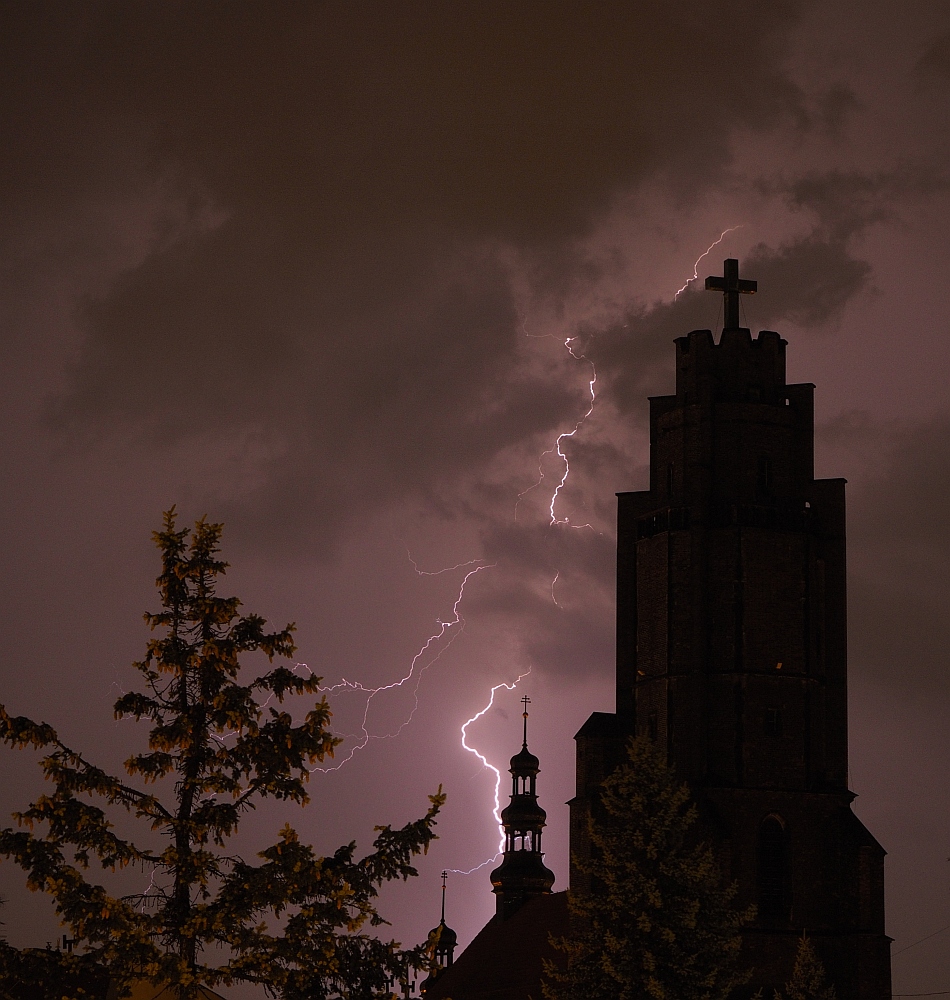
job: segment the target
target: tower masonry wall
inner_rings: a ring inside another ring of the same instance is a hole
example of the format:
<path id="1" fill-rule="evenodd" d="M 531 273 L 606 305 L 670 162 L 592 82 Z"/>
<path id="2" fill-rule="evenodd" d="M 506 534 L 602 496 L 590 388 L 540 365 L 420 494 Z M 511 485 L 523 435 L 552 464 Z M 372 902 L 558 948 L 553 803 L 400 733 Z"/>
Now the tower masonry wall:
<path id="1" fill-rule="evenodd" d="M 739 903 L 757 903 L 760 915 L 745 935 L 745 954 L 756 968 L 753 987 L 779 988 L 790 976 L 798 938 L 805 929 L 814 940 L 842 1000 L 882 1000 L 890 994 L 889 942 L 884 932 L 884 851 L 851 811 L 848 772 L 845 480 L 814 478 L 814 385 L 786 383 L 786 341 L 773 331 L 725 330 L 718 344 L 707 329 L 676 339 L 676 392 L 650 399 L 650 484 L 647 490 L 618 494 L 617 627 L 617 714 L 595 714 L 577 735 L 577 793 L 571 803 L 571 854 L 589 857 L 588 818 L 597 819 L 597 787 L 620 761 L 629 734 L 646 735 L 665 746 L 672 766 L 691 787 L 700 806 L 701 826 L 739 888 Z M 590 889 L 575 866 L 571 878 L 572 891 Z"/>

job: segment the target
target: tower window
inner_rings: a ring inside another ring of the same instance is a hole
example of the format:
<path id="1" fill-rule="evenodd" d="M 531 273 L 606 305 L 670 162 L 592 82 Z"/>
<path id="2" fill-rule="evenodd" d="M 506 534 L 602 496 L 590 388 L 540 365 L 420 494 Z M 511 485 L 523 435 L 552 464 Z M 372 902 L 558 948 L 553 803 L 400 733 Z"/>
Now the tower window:
<path id="1" fill-rule="evenodd" d="M 759 828 L 757 847 L 757 872 L 759 916 L 764 923 L 774 923 L 787 921 L 790 915 L 791 893 L 791 879 L 788 834 L 784 824 L 776 815 L 764 818 Z"/>
<path id="2" fill-rule="evenodd" d="M 658 719 L 656 710 L 651 710 L 648 715 L 647 726 L 648 736 L 652 741 L 656 741 L 658 737 Z"/>
<path id="3" fill-rule="evenodd" d="M 674 483 L 674 466 L 672 462 L 667 465 L 667 470 L 666 493 L 669 498 L 673 495 Z"/>
<path id="4" fill-rule="evenodd" d="M 765 715 L 765 732 L 768 737 L 781 737 L 783 734 L 783 729 L 782 714 L 780 708 L 767 708 Z"/>
<path id="5" fill-rule="evenodd" d="M 769 456 L 762 455 L 758 457 L 757 470 L 757 486 L 760 491 L 771 491 L 773 484 L 773 479 L 772 462 Z"/>

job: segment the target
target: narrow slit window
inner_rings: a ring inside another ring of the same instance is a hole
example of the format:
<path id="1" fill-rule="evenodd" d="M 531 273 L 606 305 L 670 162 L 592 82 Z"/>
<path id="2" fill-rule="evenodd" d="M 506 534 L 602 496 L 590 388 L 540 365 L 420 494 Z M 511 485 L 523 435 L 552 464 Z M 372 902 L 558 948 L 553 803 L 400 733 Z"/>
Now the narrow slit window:
<path id="1" fill-rule="evenodd" d="M 771 707 L 766 709 L 765 720 L 765 729 L 766 735 L 773 738 L 777 738 L 783 736 L 783 724 L 781 708 Z"/>

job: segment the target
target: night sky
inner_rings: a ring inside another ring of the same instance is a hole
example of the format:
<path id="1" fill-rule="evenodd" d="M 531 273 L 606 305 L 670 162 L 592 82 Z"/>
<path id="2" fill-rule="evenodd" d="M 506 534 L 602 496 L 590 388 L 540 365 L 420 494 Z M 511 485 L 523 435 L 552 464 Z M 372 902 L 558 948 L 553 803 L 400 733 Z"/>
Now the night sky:
<path id="1" fill-rule="evenodd" d="M 732 256 L 760 292 L 743 300 L 745 326 L 776 329 L 788 340 L 789 380 L 817 383 L 817 475 L 848 477 L 851 780 L 857 813 L 887 850 L 887 930 L 894 938 L 894 993 L 950 991 L 950 395 L 950 12 L 938 3 L 402 3 L 4 3 L 0 18 L 0 404 L 2 408 L 0 702 L 55 726 L 65 740 L 113 768 L 139 743 L 146 725 L 112 721 L 111 702 L 134 682 L 130 662 L 143 656 L 159 561 L 149 536 L 167 507 L 225 523 L 226 588 L 278 627 L 297 621 L 298 659 L 332 684 L 401 685 L 372 699 L 354 690 L 330 694 L 343 767 L 313 778 L 306 811 L 267 805 L 248 821 L 239 846 L 249 854 L 271 843 L 287 818 L 322 851 L 354 838 L 368 849 L 374 824 L 415 819 L 441 782 L 450 796 L 420 878 L 386 891 L 381 904 L 397 938 L 415 944 L 438 920 L 441 869 L 468 870 L 494 855 L 493 775 L 460 745 L 460 725 L 487 705 L 491 688 L 530 672 L 469 729 L 469 742 L 500 768 L 520 746 L 520 696 L 531 696 L 530 748 L 541 757 L 540 802 L 548 810 L 547 862 L 567 888 L 567 800 L 573 793 L 573 734 L 592 710 L 613 710 L 614 493 L 647 487 L 647 396 L 673 391 L 673 338 L 718 323 L 723 300 L 701 287 Z M 20 870 L 0 865 L 6 937 L 16 945 L 43 944 L 59 933 L 47 901 L 24 892 Z M 493 911 L 487 867 L 449 879 L 447 917 L 465 945 Z M 3 750 L 0 812 L 5 817 L 41 788 L 30 754 Z"/>

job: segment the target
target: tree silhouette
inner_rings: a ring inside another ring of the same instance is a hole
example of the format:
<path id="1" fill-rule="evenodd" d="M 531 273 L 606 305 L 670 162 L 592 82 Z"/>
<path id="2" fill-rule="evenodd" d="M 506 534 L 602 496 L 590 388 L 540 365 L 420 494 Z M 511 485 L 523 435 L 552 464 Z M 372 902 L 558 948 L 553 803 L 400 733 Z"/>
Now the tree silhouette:
<path id="1" fill-rule="evenodd" d="M 64 974 L 77 967 L 105 969 L 121 989 L 142 978 L 177 986 L 181 997 L 191 997 L 200 985 L 256 983 L 287 999 L 358 998 L 385 995 L 387 977 L 424 960 L 420 951 L 404 952 L 365 931 L 384 922 L 374 905 L 380 883 L 417 874 L 410 861 L 433 840 L 435 817 L 444 799 L 439 789 L 424 817 L 397 830 L 377 826 L 373 852 L 357 860 L 354 842 L 340 847 L 331 857 L 318 857 L 289 825 L 252 862 L 226 850 L 243 817 L 263 798 L 307 804 L 308 768 L 330 756 L 339 740 L 329 732 L 330 709 L 322 697 L 297 724 L 282 705 L 285 697 L 319 693 L 319 679 L 279 665 L 242 684 L 240 656 L 260 650 L 270 659 L 293 656 L 292 626 L 269 633 L 261 616 L 239 614 L 239 599 L 218 597 L 215 586 L 229 565 L 218 558 L 221 526 L 201 519 L 192 531 L 176 529 L 174 507 L 153 537 L 161 553 L 161 611 L 144 616 L 153 633 L 143 661 L 135 664 L 145 684 L 115 702 L 115 717 L 149 721 L 148 747 L 124 763 L 131 782 L 107 773 L 61 742 L 53 728 L 0 710 L 0 737 L 14 747 L 32 746 L 47 751 L 40 764 L 53 790 L 16 815 L 20 828 L 0 831 L 0 852 L 25 869 L 29 888 L 51 894 L 61 921 L 84 948 L 58 960 Z M 146 891 L 117 897 L 88 876 L 94 859 L 105 870 L 139 866 L 151 875 Z M 145 829 L 135 841 L 120 836 L 106 815 L 106 808 L 125 810 Z"/>
<path id="2" fill-rule="evenodd" d="M 835 1000 L 836 996 L 835 986 L 827 983 L 825 969 L 809 939 L 804 934 L 799 941 L 792 977 L 785 985 L 785 994 L 775 990 L 775 1000 Z"/>
<path id="3" fill-rule="evenodd" d="M 628 760 L 603 782 L 600 795 L 601 817 L 589 825 L 594 857 L 580 867 L 592 877 L 590 894 L 570 894 L 571 936 L 553 942 L 566 959 L 564 963 L 545 962 L 544 996 L 549 1000 L 725 1000 L 736 987 L 748 981 L 749 975 L 737 968 L 741 940 L 738 928 L 754 917 L 754 907 L 740 914 L 734 906 L 735 885 L 725 885 L 710 847 L 696 843 L 691 831 L 698 815 L 686 786 L 678 783 L 661 750 L 648 738 L 637 738 L 628 745 Z"/>

